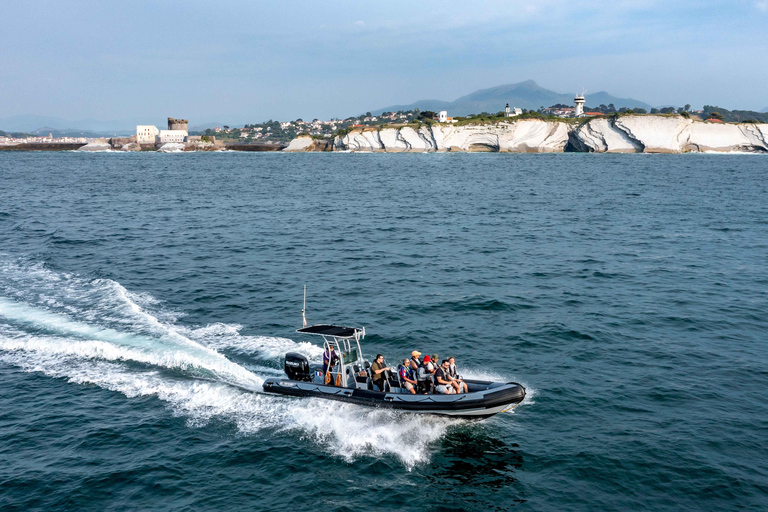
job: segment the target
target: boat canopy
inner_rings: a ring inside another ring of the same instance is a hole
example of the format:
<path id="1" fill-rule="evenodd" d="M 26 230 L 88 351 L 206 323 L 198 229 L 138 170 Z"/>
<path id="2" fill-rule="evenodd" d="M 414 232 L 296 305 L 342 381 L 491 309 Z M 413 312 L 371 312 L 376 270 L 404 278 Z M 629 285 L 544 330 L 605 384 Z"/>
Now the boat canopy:
<path id="1" fill-rule="evenodd" d="M 301 333 L 335 337 L 336 338 L 352 338 L 360 334 L 364 333 L 364 331 L 360 329 L 351 327 L 331 325 L 321 324 L 310 326 L 298 329 L 297 332 Z"/>

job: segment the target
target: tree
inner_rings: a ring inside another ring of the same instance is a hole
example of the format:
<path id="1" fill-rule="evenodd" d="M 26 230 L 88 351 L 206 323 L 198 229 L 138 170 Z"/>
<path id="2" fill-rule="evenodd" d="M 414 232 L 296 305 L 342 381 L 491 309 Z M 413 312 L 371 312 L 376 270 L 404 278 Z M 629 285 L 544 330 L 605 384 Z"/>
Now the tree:
<path id="1" fill-rule="evenodd" d="M 684 111 L 688 112 L 689 110 L 690 112 L 691 106 L 690 104 L 686 104 L 684 107 Z"/>
<path id="2" fill-rule="evenodd" d="M 229 126 L 225 125 L 223 127 L 224 130 L 229 130 Z"/>
<path id="3" fill-rule="evenodd" d="M 616 112 L 616 109 L 613 103 L 610 103 L 607 108 L 608 112 Z"/>
<path id="4" fill-rule="evenodd" d="M 643 108 L 635 108 L 634 111 L 635 113 L 640 114 L 647 114 L 647 110 Z"/>
<path id="5" fill-rule="evenodd" d="M 718 112 L 714 111 L 709 114 L 708 119 L 714 119 L 723 120 L 724 116 Z"/>
<path id="6" fill-rule="evenodd" d="M 419 119 L 432 119 L 438 115 L 435 112 L 431 111 L 423 111 L 419 113 L 418 118 Z"/>
<path id="7" fill-rule="evenodd" d="M 370 117 L 372 116 L 371 112 L 366 112 L 365 115 L 366 117 Z"/>
<path id="8" fill-rule="evenodd" d="M 651 110 L 651 114 L 659 114 L 660 112 L 661 111 L 657 108 L 652 108 Z"/>
<path id="9" fill-rule="evenodd" d="M 600 104 L 599 106 L 599 110 L 602 112 L 606 112 L 608 109 L 608 107 L 604 104 Z"/>

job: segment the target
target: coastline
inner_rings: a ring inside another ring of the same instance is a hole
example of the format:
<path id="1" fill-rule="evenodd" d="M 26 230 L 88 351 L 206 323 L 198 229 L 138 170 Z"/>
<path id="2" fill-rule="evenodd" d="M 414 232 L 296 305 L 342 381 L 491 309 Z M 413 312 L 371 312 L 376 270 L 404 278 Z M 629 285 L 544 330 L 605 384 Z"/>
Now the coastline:
<path id="1" fill-rule="evenodd" d="M 599 153 L 695 153 L 712 152 L 719 153 L 740 152 L 768 154 L 768 124 L 762 123 L 725 124 L 699 121 L 676 115 L 627 115 L 591 118 L 581 122 L 535 119 L 507 120 L 495 123 L 454 125 L 439 123 L 369 128 L 356 128 L 330 139 L 318 139 L 307 136 L 294 138 L 284 151 L 291 152 L 340 151 L 351 152 L 496 152 L 529 153 L 590 152 Z"/>

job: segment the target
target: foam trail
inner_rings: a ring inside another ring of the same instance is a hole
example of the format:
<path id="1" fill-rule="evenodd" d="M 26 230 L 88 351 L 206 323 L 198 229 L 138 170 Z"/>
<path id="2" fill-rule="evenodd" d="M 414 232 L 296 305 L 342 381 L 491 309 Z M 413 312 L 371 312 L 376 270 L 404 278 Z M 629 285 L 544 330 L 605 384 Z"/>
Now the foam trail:
<path id="1" fill-rule="evenodd" d="M 408 468 L 429 461 L 432 444 L 440 439 L 452 424 L 462 423 L 458 420 L 420 416 L 377 410 L 316 399 L 296 399 L 248 392 L 223 383 L 169 377 L 156 370 L 142 371 L 119 364 L 119 359 L 89 359 L 89 347 L 67 348 L 66 340 L 54 338 L 36 338 L 10 343 L 3 337 L 9 333 L 0 330 L 0 361 L 28 371 L 40 372 L 55 378 L 63 378 L 75 384 L 93 384 L 129 397 L 154 396 L 166 403 L 175 415 L 186 418 L 190 427 L 201 427 L 212 421 L 232 422 L 243 435 L 260 435 L 267 432 L 296 432 L 304 439 L 317 443 L 319 449 L 349 461 L 362 457 L 395 456 Z"/>
<path id="2" fill-rule="evenodd" d="M 306 356 L 312 361 L 319 362 L 322 356 L 322 347 L 308 342 L 296 342 L 287 338 L 262 336 L 250 336 L 241 334 L 242 326 L 234 324 L 215 323 L 196 329 L 176 328 L 186 336 L 202 343 L 211 348 L 231 350 L 242 354 L 255 355 L 264 359 L 276 359 L 281 357 L 288 351 L 298 352 Z"/>
<path id="3" fill-rule="evenodd" d="M 130 360 L 190 371 L 201 369 L 210 371 L 213 375 L 228 382 L 257 390 L 263 380 L 239 365 L 235 364 L 213 350 L 202 346 L 178 334 L 167 338 L 152 338 L 94 326 L 74 321 L 66 316 L 10 301 L 0 297 L 0 317 L 39 330 L 49 331 L 64 336 L 72 336 L 75 340 L 59 340 L 55 342 L 38 338 L 3 340 L 0 346 L 7 350 L 39 350 L 115 360 Z"/>
<path id="4" fill-rule="evenodd" d="M 464 424 L 463 420 L 385 411 L 318 399 L 299 399 L 249 392 L 244 389 L 259 389 L 265 377 L 283 373 L 276 369 L 250 365 L 251 371 L 229 360 L 216 350 L 228 350 L 275 366 L 285 352 L 298 351 L 317 361 L 322 349 L 310 343 L 298 343 L 286 338 L 242 335 L 240 326 L 217 323 L 195 328 L 178 325 L 179 312 L 162 310 L 162 304 L 150 295 L 131 292 L 115 281 L 104 279 L 88 280 L 75 275 L 51 271 L 40 263 L 7 260 L 0 253 L 0 362 L 77 384 L 92 384 L 128 397 L 154 396 L 193 427 L 219 421 L 231 423 L 244 435 L 262 436 L 277 433 L 300 436 L 303 440 L 317 443 L 318 449 L 347 460 L 363 457 L 396 457 L 408 468 L 428 462 L 434 445 L 452 426 Z"/>

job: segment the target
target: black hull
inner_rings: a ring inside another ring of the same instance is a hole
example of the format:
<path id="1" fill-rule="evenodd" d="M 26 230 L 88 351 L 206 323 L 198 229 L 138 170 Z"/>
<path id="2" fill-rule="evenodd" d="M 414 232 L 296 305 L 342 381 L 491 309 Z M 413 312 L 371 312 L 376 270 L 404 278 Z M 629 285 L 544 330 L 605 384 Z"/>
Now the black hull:
<path id="1" fill-rule="evenodd" d="M 265 392 L 290 396 L 322 398 L 371 407 L 378 407 L 416 413 L 423 413 L 465 418 L 482 419 L 510 409 L 522 402 L 526 394 L 524 386 L 516 383 L 488 383 L 477 381 L 467 381 L 471 389 L 473 384 L 488 388 L 484 390 L 454 395 L 413 395 L 409 393 L 388 393 L 371 390 L 344 388 L 304 382 L 273 378 L 265 381 L 263 388 Z"/>

